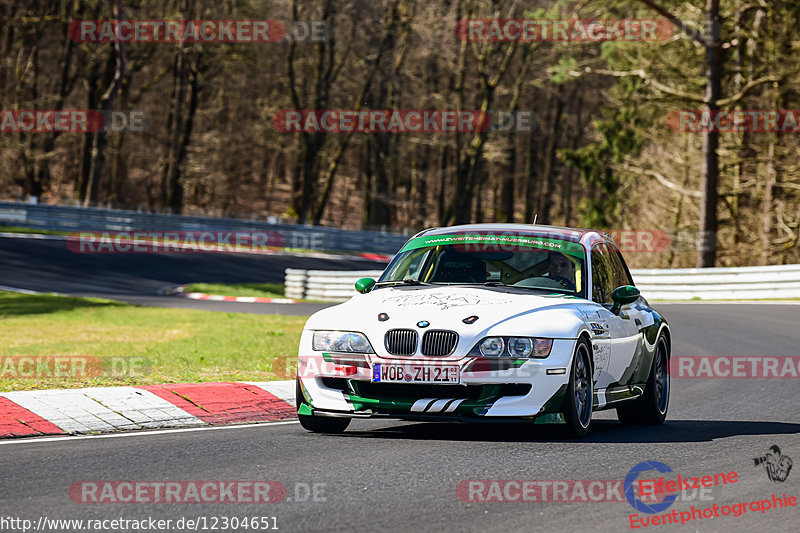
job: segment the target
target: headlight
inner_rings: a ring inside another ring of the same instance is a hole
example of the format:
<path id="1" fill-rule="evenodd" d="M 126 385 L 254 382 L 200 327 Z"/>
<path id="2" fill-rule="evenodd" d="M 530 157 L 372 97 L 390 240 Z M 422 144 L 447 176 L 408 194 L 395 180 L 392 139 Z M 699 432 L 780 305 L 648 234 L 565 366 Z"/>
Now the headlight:
<path id="1" fill-rule="evenodd" d="M 545 358 L 549 356 L 552 348 L 553 340 L 551 339 L 524 337 L 486 337 L 476 344 L 469 353 L 470 356 L 484 356 L 488 357 L 507 356 L 521 358 Z"/>
<path id="2" fill-rule="evenodd" d="M 361 333 L 356 332 L 334 331 L 314 331 L 313 335 L 312 346 L 313 350 L 318 351 L 344 352 L 365 353 L 375 353 L 366 337 Z"/>
<path id="3" fill-rule="evenodd" d="M 482 356 L 499 356 L 503 354 L 504 348 L 504 341 L 502 337 L 490 337 L 483 340 L 479 345 L 479 350 Z"/>
<path id="4" fill-rule="evenodd" d="M 515 357 L 528 357 L 531 353 L 533 349 L 533 344 L 530 338 L 510 338 L 508 342 L 508 350 L 509 354 Z"/>

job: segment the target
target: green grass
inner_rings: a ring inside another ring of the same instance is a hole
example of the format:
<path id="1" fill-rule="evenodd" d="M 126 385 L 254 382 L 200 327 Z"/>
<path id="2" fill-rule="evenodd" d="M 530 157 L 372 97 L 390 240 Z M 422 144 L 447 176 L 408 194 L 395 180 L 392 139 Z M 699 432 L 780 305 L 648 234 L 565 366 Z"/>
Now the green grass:
<path id="1" fill-rule="evenodd" d="M 285 370 L 294 366 L 301 331 L 307 317 L 210 312 L 206 311 L 141 307 L 107 300 L 64 297 L 52 295 L 27 295 L 0 291 L 0 391 L 151 384 L 183 382 L 290 379 L 293 375 Z M 41 357 L 56 356 L 86 356 L 99 359 L 105 370 L 95 377 L 71 372 L 62 377 L 43 375 L 24 377 L 19 374 L 21 356 Z"/>
<path id="2" fill-rule="evenodd" d="M 285 290 L 284 284 L 272 283 L 252 283 L 230 284 L 208 283 L 195 283 L 185 286 L 184 292 L 195 292 L 218 295 L 229 296 L 240 296 L 278 298 L 284 298 Z"/>
<path id="3" fill-rule="evenodd" d="M 0 224 L 0 232 L 12 233 L 31 234 L 56 235 L 67 236 L 71 234 L 72 232 L 60 230 L 52 230 L 35 228 L 31 228 L 11 226 L 7 226 Z"/>

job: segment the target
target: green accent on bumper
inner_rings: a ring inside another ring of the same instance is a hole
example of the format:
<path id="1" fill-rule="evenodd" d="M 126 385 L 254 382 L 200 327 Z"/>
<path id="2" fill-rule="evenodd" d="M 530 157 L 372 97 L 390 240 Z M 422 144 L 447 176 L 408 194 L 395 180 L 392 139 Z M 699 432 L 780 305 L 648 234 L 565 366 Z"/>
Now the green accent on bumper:
<path id="1" fill-rule="evenodd" d="M 563 413 L 551 413 L 536 417 L 534 424 L 562 424 L 566 423 Z"/>
<path id="2" fill-rule="evenodd" d="M 322 353 L 323 359 L 324 361 L 329 362 L 333 362 L 332 356 L 330 353 L 324 352 Z"/>
<path id="3" fill-rule="evenodd" d="M 305 387 L 299 379 L 297 380 L 299 396 L 296 398 L 297 410 L 299 415 L 313 415 L 313 409 L 310 404 L 309 395 Z"/>
<path id="4" fill-rule="evenodd" d="M 346 397 L 356 411 L 369 410 L 387 413 L 411 413 L 411 408 L 420 398 L 395 398 L 391 397 L 371 398 L 345 392 Z M 478 399 L 464 399 L 454 410 L 444 413 L 448 406 L 437 412 L 415 413 L 417 414 L 475 416 L 483 416 L 501 395 L 502 385 L 484 385 Z M 352 381 L 354 388 L 358 391 L 358 381 Z M 447 398 L 446 393 L 442 395 Z"/>
<path id="5" fill-rule="evenodd" d="M 563 409 L 564 400 L 566 396 L 567 384 L 563 384 L 559 389 L 544 405 L 537 416 L 541 417 L 543 415 L 556 414 L 560 414 Z"/>
<path id="6" fill-rule="evenodd" d="M 349 394 L 346 395 L 356 411 L 360 411 L 370 409 L 377 412 L 394 413 L 411 413 L 411 408 L 418 399 L 412 400 L 393 398 L 383 398 L 379 399 L 367 398 Z M 470 400 L 466 399 L 460 403 L 456 409 L 445 413 L 445 408 L 436 412 L 419 412 L 413 414 L 423 414 L 438 415 L 483 416 L 498 398 L 497 397 L 484 400 Z M 432 403 L 437 400 L 431 400 Z"/>

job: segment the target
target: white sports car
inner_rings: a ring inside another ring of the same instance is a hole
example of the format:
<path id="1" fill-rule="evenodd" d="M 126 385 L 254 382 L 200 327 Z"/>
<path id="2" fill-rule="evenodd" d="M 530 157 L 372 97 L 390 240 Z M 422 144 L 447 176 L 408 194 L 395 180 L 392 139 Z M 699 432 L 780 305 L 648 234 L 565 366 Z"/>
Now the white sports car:
<path id="1" fill-rule="evenodd" d="M 615 407 L 622 423 L 659 424 L 666 418 L 670 391 L 669 366 L 671 335 L 667 323 L 640 294 L 619 251 L 609 236 L 597 231 L 541 226 L 485 224 L 428 229 L 409 239 L 377 281 L 365 277 L 356 283 L 358 294 L 348 301 L 313 314 L 304 327 L 299 348 L 297 391 L 298 416 L 303 427 L 313 432 L 342 433 L 354 417 L 381 417 L 416 420 L 489 421 L 514 420 L 565 423 L 571 435 L 582 436 L 588 432 L 593 411 Z"/>

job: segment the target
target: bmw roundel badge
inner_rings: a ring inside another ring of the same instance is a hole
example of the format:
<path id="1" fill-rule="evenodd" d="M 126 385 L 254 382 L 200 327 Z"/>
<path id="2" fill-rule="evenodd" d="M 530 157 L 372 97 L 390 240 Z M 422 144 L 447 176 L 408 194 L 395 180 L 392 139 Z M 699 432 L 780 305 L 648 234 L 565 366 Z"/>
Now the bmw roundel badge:
<path id="1" fill-rule="evenodd" d="M 416 325 L 420 328 L 425 328 L 429 326 L 430 324 L 430 322 L 423 320 L 421 321 L 419 321 Z"/>

